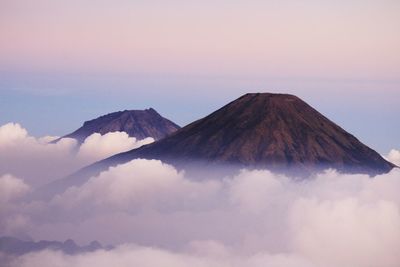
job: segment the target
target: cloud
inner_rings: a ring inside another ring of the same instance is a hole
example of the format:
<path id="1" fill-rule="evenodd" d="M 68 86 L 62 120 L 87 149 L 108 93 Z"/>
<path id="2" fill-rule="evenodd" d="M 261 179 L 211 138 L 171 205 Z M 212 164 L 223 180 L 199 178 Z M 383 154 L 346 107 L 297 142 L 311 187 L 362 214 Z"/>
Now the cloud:
<path id="1" fill-rule="evenodd" d="M 23 195 L 28 192 L 30 188 L 29 187 L 28 185 L 24 183 L 24 181 L 11 175 L 4 175 L 0 177 L 0 203 L 8 202 L 9 201 L 19 197 Z"/>
<path id="2" fill-rule="evenodd" d="M 395 149 L 392 149 L 389 153 L 386 158 L 391 162 L 397 165 L 398 166 L 400 166 L 400 151 Z"/>
<path id="3" fill-rule="evenodd" d="M 315 262 L 320 266 L 397 266 L 400 259 L 396 252 L 400 245 L 400 219 L 398 206 L 389 201 L 381 200 L 376 203 L 368 204 L 362 202 L 355 197 L 334 201 L 319 201 L 311 199 L 297 200 L 291 210 L 291 220 L 293 236 L 293 246 L 295 250 Z"/>
<path id="4" fill-rule="evenodd" d="M 178 254 L 159 249 L 124 246 L 112 251 L 100 251 L 74 257 L 67 256 L 60 253 L 48 251 L 28 255 L 17 260 L 13 265 L 22 267 L 27 266 L 58 266 L 62 267 L 73 266 L 77 267 L 92 266 L 106 267 L 107 266 L 118 266 L 122 267 L 127 266 L 140 266 L 144 267 L 171 266 L 178 267 L 182 266 L 207 267 L 214 267 L 228 266 L 226 265 L 221 265 L 218 261 L 182 254 Z"/>
<path id="5" fill-rule="evenodd" d="M 81 255 L 73 256 L 65 255 L 59 252 L 49 251 L 45 251 L 26 255 L 14 261 L 11 265 L 15 267 L 36 266 L 84 267 L 89 266 L 95 266 L 102 267 L 115 266 L 126 267 L 130 266 L 157 267 L 171 266 L 176 267 L 192 266 L 199 267 L 230 267 L 234 266 L 259 267 L 311 267 L 316 266 L 311 263 L 297 256 L 291 255 L 281 255 L 259 254 L 243 257 L 233 254 L 229 254 L 219 257 L 202 255 L 194 251 L 186 253 L 179 253 L 161 249 L 129 245 L 123 245 L 111 251 L 98 251 Z"/>
<path id="6" fill-rule="evenodd" d="M 104 135 L 98 134 L 100 133 L 95 133 L 87 137 L 79 149 L 78 156 L 85 159 L 90 159 L 91 161 L 95 161 L 111 156 L 115 154 L 133 149 L 141 146 L 147 144 L 154 142 L 153 138 L 149 137 L 142 140 L 138 140 L 134 137 L 130 137 L 126 132 L 112 132 Z"/>
<path id="7" fill-rule="evenodd" d="M 284 203 L 285 192 L 291 185 L 287 177 L 276 175 L 266 170 L 253 170 L 255 171 L 242 170 L 241 173 L 232 179 L 229 185 L 229 193 L 232 203 L 237 204 L 243 211 L 256 213 L 260 213 L 269 207 L 269 203 L 276 203 L 280 197 Z"/>
<path id="8" fill-rule="evenodd" d="M 183 172 L 178 172 L 175 168 L 170 165 L 165 164 L 158 160 L 151 160 L 137 159 L 125 164 L 120 165 L 113 167 L 96 177 L 92 177 L 87 183 L 80 187 L 71 187 L 66 192 L 61 195 L 56 196 L 53 200 L 54 204 L 74 209 L 83 205 L 89 205 L 93 208 L 97 207 L 102 208 L 109 206 L 109 208 L 117 208 L 121 210 L 133 210 L 142 209 L 146 207 L 168 208 L 168 206 L 181 206 L 183 202 L 187 206 L 193 200 L 198 201 L 198 196 L 204 199 L 218 190 L 218 183 L 210 181 L 208 182 L 196 182 L 185 179 Z"/>
<path id="9" fill-rule="evenodd" d="M 2 153 L 0 153 L 0 174 L 10 173 L 21 178 L 30 185 L 35 186 L 45 183 L 62 175 L 67 175 L 72 170 L 79 166 L 74 158 L 74 152 L 77 142 L 73 139 L 63 139 L 56 144 L 46 144 L 43 139 L 38 139 L 29 135 L 26 129 L 22 128 L 19 124 L 10 123 L 0 127 L 0 146 Z"/>
<path id="10" fill-rule="evenodd" d="M 389 173 L 371 178 L 365 175 L 347 175 L 330 170 L 303 181 L 294 181 L 290 178 L 264 170 L 243 170 L 234 175 L 211 181 L 207 179 L 197 180 L 161 161 L 138 159 L 109 169 L 79 187 L 72 187 L 46 203 L 27 203 L 15 213 L 25 219 L 25 233 L 37 239 L 64 240 L 70 237 L 84 244 L 95 239 L 107 244 L 116 244 L 117 248 L 111 251 L 101 251 L 75 256 L 69 256 L 49 251 L 27 255 L 15 261 L 13 266 L 39 266 L 39 262 L 67 266 L 85 266 L 90 265 L 103 266 L 179 266 L 183 265 L 204 266 L 314 266 L 318 267 L 343 266 L 397 267 L 400 262 L 400 257 L 397 251 L 400 246 L 400 197 L 397 190 L 400 186 L 400 171 L 396 169 Z"/>
<path id="11" fill-rule="evenodd" d="M 332 171 L 318 177 L 314 184 L 306 195 L 295 199 L 291 207 L 289 220 L 292 237 L 292 245 L 294 250 L 321 266 L 397 266 L 400 262 L 400 256 L 395 252 L 400 246 L 400 198 L 391 187 L 400 187 L 400 173 L 397 169 L 388 174 L 379 176 L 372 179 L 362 175 L 341 175 Z"/>
<path id="12" fill-rule="evenodd" d="M 15 123 L 9 123 L 0 127 L 0 234 L 13 234 L 20 235 L 24 228 L 29 227 L 30 219 L 41 212 L 46 213 L 51 212 L 48 206 L 44 203 L 30 203 L 24 202 L 22 197 L 28 192 L 50 181 L 64 177 L 84 166 L 107 156 L 134 148 L 153 141 L 152 137 L 142 140 L 137 140 L 128 136 L 126 133 L 119 132 L 109 133 L 105 135 L 95 134 L 88 137 L 80 148 L 76 140 L 69 138 L 64 138 L 54 144 L 48 142 L 57 139 L 57 137 L 46 136 L 41 138 L 36 138 L 29 135 L 27 130 L 20 125 Z M 39 211 L 44 208 L 46 211 Z"/>
<path id="13" fill-rule="evenodd" d="M 0 227 L 1 233 L 5 233 L 14 234 L 16 229 L 22 228 L 26 227 L 27 220 L 27 216 L 20 213 L 21 198 L 27 193 L 32 189 L 23 181 L 23 180 L 8 174 L 6 175 L 0 176 Z"/>
<path id="14" fill-rule="evenodd" d="M 43 144 L 47 144 L 60 138 L 59 136 L 44 136 L 39 138 L 38 139 L 39 143 Z"/>
<path id="15" fill-rule="evenodd" d="M 8 123 L 0 127 L 0 175 L 8 173 L 20 177 L 31 186 L 36 187 L 66 176 L 79 169 L 89 164 L 117 153 L 126 151 L 154 141 L 152 138 L 146 138 L 142 140 L 136 140 L 136 138 L 130 137 L 124 132 L 115 132 L 102 135 L 96 133 L 88 137 L 80 147 L 75 139 L 68 138 L 64 138 L 54 144 L 49 142 L 57 137 L 46 136 L 40 138 L 36 138 L 29 135 L 27 130 L 20 125 L 15 123 Z"/>
<path id="16" fill-rule="evenodd" d="M 27 139 L 28 135 L 27 131 L 18 124 L 10 123 L 9 123 L 0 127 L 0 146 L 3 147 L 10 145 L 21 140 Z"/>
<path id="17" fill-rule="evenodd" d="M 117 150 L 129 149 L 139 143 L 121 132 L 104 136 L 94 135 L 89 138 L 79 148 L 74 140 L 64 138 L 56 144 L 46 144 L 51 138 L 40 139 L 29 136 L 26 130 L 15 123 L 0 127 L 1 158 L 26 176 L 0 174 L 0 235 L 28 236 L 38 240 L 63 240 L 71 238 L 80 243 L 87 243 L 93 240 L 115 245 L 117 249 L 70 256 L 55 251 L 45 251 L 28 254 L 13 260 L 10 266 L 165 266 L 234 266 L 329 267 L 333 266 L 354 267 L 400 267 L 400 256 L 398 252 L 400 245 L 400 170 L 396 168 L 389 173 L 370 178 L 366 175 L 344 174 L 329 170 L 301 181 L 265 170 L 245 170 L 217 179 L 208 178 L 206 171 L 202 170 L 202 176 L 193 176 L 158 160 L 137 159 L 108 169 L 79 186 L 73 186 L 46 202 L 29 200 L 22 198 L 32 187 L 28 181 L 31 174 L 38 175 L 47 171 L 58 177 L 65 171 L 74 167 L 76 163 L 95 160 Z M 4 174 L 6 164 L 0 160 Z M 62 164 L 72 164 L 63 170 Z"/>

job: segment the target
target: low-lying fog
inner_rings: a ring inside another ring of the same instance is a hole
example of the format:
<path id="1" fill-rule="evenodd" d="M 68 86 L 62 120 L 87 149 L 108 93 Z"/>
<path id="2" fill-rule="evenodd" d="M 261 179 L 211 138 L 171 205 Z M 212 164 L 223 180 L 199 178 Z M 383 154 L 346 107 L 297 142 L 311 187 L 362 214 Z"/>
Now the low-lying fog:
<path id="1" fill-rule="evenodd" d="M 216 179 L 195 180 L 175 168 L 160 161 L 139 159 L 111 168 L 78 187 L 72 187 L 48 201 L 27 201 L 24 197 L 39 187 L 55 179 L 63 177 L 90 163 L 121 151 L 125 151 L 153 141 L 152 139 L 137 140 L 124 133 L 112 133 L 102 136 L 95 134 L 91 136 L 80 146 L 72 139 L 63 139 L 56 144 L 48 144 L 49 137 L 37 139 L 28 135 L 27 131 L 17 124 L 8 124 L 0 127 L 0 236 L 6 235 L 37 240 L 63 240 L 71 238 L 82 245 L 96 239 L 105 245 L 112 244 L 116 248 L 108 251 L 102 250 L 73 256 L 49 250 L 24 255 L 10 261 L 9 266 L 51 267 L 56 266 L 209 266 L 335 267 L 400 267 L 400 169 L 395 169 L 387 174 L 371 178 L 365 175 L 346 175 L 330 170 L 300 182 L 265 170 L 243 170 L 233 175 Z M 392 150 L 386 157 L 394 163 L 400 164 L 400 151 Z"/>

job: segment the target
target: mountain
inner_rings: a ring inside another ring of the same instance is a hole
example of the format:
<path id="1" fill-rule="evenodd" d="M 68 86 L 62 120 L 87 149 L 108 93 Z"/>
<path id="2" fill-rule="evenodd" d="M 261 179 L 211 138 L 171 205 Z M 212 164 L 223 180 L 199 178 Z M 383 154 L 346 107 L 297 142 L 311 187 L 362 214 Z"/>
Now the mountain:
<path id="1" fill-rule="evenodd" d="M 54 194 L 74 185 L 78 186 L 84 183 L 90 177 L 109 167 L 124 163 L 136 158 L 159 159 L 176 167 L 188 171 L 194 170 L 203 172 L 199 177 L 208 171 L 207 176 L 219 176 L 215 172 L 221 169 L 254 168 L 262 168 L 299 177 L 304 177 L 327 168 L 333 168 L 345 173 L 363 173 L 374 175 L 389 172 L 395 165 L 387 161 L 375 151 L 363 144 L 356 138 L 334 123 L 296 96 L 286 94 L 252 93 L 243 96 L 207 116 L 184 127 L 163 139 L 130 151 L 118 154 L 89 166 L 70 176 L 56 181 L 41 189 L 41 194 Z"/>
<path id="2" fill-rule="evenodd" d="M 333 168 L 346 172 L 377 174 L 390 171 L 394 166 L 373 150 L 362 143 L 352 135 L 334 123 L 296 96 L 286 94 L 253 93 L 245 95 L 230 103 L 206 117 L 192 123 L 164 139 L 131 151 L 119 154 L 107 159 L 103 162 L 112 164 L 125 162 L 138 157 L 164 160 L 171 163 L 201 161 L 209 163 L 228 164 L 278 170 L 292 169 L 311 170 L 322 168 Z"/>
<path id="3" fill-rule="evenodd" d="M 43 250 L 54 250 L 61 251 L 67 254 L 74 254 L 86 252 L 90 252 L 101 249 L 110 249 L 110 247 L 103 248 L 100 243 L 96 241 L 92 241 L 89 245 L 83 246 L 78 246 L 73 240 L 69 239 L 64 242 L 54 241 L 48 241 L 42 240 L 38 242 L 30 241 L 26 241 L 11 237 L 3 236 L 5 237 L 0 237 L 0 252 L 4 253 L 8 255 L 22 255 L 27 253 L 36 252 Z"/>
<path id="4" fill-rule="evenodd" d="M 143 139 L 147 137 L 151 137 L 157 140 L 161 139 L 179 129 L 180 127 L 171 121 L 163 117 L 152 108 L 142 110 L 128 110 L 111 113 L 89 121 L 84 122 L 83 126 L 68 135 L 63 136 L 63 138 L 73 138 L 77 140 L 81 143 L 89 136 L 94 133 L 99 133 L 103 135 L 109 132 L 122 131 L 126 132 L 130 136 L 139 139 Z"/>

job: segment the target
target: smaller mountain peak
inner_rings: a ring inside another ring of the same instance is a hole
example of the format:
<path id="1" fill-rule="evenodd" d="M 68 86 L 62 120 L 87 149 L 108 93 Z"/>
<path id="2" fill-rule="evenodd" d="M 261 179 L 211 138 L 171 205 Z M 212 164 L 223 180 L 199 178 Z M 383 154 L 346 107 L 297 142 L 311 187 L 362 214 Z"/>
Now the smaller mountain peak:
<path id="1" fill-rule="evenodd" d="M 94 119 L 84 122 L 83 126 L 72 133 L 63 137 L 68 137 L 77 139 L 81 143 L 89 136 L 94 133 L 99 133 L 103 135 L 110 132 L 121 131 L 127 132 L 129 136 L 139 139 L 143 139 L 147 137 L 151 137 L 157 140 L 161 139 L 179 129 L 180 127 L 171 121 L 161 116 L 156 110 L 151 107 L 143 110 L 124 110 L 106 114 Z"/>

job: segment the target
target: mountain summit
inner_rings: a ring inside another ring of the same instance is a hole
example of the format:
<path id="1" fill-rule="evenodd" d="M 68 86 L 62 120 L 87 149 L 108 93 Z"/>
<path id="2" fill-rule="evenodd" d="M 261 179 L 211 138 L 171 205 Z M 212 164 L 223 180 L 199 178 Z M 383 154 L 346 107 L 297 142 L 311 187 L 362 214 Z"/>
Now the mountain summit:
<path id="1" fill-rule="evenodd" d="M 147 137 L 151 137 L 157 140 L 161 139 L 179 129 L 180 127 L 171 121 L 163 117 L 152 108 L 142 110 L 128 110 L 111 113 L 89 121 L 84 122 L 83 126 L 72 133 L 63 137 L 73 138 L 77 140 L 81 143 L 89 136 L 94 133 L 99 133 L 103 135 L 109 132 L 122 131 L 126 132 L 130 136 L 139 139 L 143 139 Z"/>
<path id="2" fill-rule="evenodd" d="M 250 93 L 241 97 L 209 115 L 190 124 L 164 139 L 131 151 L 116 155 L 104 161 L 107 166 L 128 161 L 135 158 L 160 159 L 173 164 L 177 162 L 181 163 L 199 161 L 208 163 L 231 164 L 250 167 L 265 168 L 276 170 L 283 170 L 294 169 L 307 171 L 326 168 L 333 168 L 346 172 L 377 174 L 390 171 L 394 165 L 385 160 L 376 152 L 362 143 L 356 138 L 334 123 L 296 96 L 287 94 L 255 93 Z"/>

